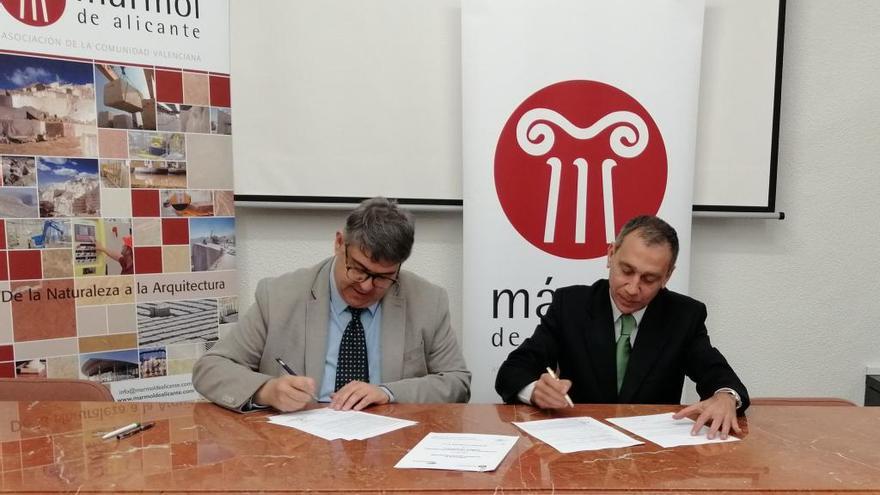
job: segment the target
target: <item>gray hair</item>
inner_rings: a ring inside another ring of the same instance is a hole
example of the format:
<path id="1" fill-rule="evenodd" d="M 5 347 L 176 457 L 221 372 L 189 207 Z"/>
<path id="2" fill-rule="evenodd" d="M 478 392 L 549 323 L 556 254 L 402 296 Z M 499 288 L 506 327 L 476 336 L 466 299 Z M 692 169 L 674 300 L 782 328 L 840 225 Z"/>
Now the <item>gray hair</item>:
<path id="1" fill-rule="evenodd" d="M 656 216 L 643 215 L 632 218 L 623 227 L 615 240 L 615 248 L 619 248 L 627 235 L 635 231 L 648 246 L 665 244 L 670 247 L 672 255 L 670 268 L 674 266 L 679 252 L 679 243 L 677 234 L 674 228 L 665 221 Z"/>
<path id="2" fill-rule="evenodd" d="M 414 222 L 410 213 L 399 208 L 396 202 L 382 197 L 375 197 L 363 201 L 347 218 L 343 234 L 344 242 L 349 245 L 355 245 L 365 252 L 374 262 L 402 263 L 410 256 L 414 238 Z"/>

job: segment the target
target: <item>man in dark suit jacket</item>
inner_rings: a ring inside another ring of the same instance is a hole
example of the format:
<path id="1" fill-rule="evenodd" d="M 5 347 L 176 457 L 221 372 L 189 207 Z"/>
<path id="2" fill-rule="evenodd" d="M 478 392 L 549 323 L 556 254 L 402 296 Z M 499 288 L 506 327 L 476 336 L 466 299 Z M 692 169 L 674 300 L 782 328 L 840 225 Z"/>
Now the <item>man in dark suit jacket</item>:
<path id="1" fill-rule="evenodd" d="M 740 432 L 735 415 L 748 407 L 749 401 L 745 387 L 719 351 L 711 346 L 705 325 L 706 307 L 698 301 L 664 288 L 674 269 L 678 248 L 677 233 L 664 221 L 652 215 L 631 219 L 623 228 L 608 253 L 609 280 L 598 280 L 592 286 L 574 286 L 557 289 L 551 305 L 532 336 L 510 354 L 499 370 L 495 388 L 505 401 L 530 403 L 543 408 L 567 407 L 569 399 L 581 403 L 622 403 L 679 404 L 685 375 L 696 382 L 701 401 L 678 412 L 676 418 L 699 412 L 693 431 L 697 433 L 704 424 L 709 426 L 709 439 L 718 433 L 725 439 L 730 429 Z M 559 380 L 547 372 L 547 368 L 559 370 Z"/>

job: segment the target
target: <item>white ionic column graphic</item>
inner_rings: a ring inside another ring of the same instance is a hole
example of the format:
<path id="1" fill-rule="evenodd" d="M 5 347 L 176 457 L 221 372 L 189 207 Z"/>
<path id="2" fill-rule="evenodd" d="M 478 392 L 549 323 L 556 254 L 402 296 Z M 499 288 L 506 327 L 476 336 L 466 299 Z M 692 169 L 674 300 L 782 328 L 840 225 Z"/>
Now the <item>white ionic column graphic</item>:
<path id="1" fill-rule="evenodd" d="M 33 21 L 39 20 L 37 16 L 39 11 L 37 7 L 37 0 L 31 0 L 31 17 Z M 43 22 L 48 23 L 48 14 L 46 4 L 46 0 L 40 0 L 40 5 L 42 9 L 42 14 Z M 27 0 L 20 0 L 20 7 L 19 18 L 23 20 L 25 19 L 26 12 L 26 8 Z"/>
<path id="2" fill-rule="evenodd" d="M 586 235 L 587 188 L 588 186 L 588 162 L 583 158 L 576 158 L 573 163 L 577 168 L 578 175 L 576 212 L 575 233 L 575 242 L 581 244 L 585 243 Z"/>
<path id="3" fill-rule="evenodd" d="M 544 242 L 552 243 L 555 236 L 555 220 L 557 213 L 559 191 L 561 179 L 561 173 L 562 161 L 555 157 L 550 157 L 546 162 L 551 168 L 551 175 L 549 185 L 549 191 L 546 212 Z"/>
<path id="4" fill-rule="evenodd" d="M 517 123 L 517 141 L 522 150 L 532 156 L 543 156 L 551 153 L 555 143 L 554 125 L 576 140 L 590 140 L 606 129 L 613 127 L 610 137 L 610 148 L 614 155 L 623 158 L 632 158 L 642 153 L 648 144 L 648 129 L 643 119 L 630 111 L 614 111 L 600 118 L 592 125 L 585 128 L 577 127 L 556 111 L 545 108 L 535 108 L 525 113 Z M 549 156 L 545 162 L 551 167 L 551 173 L 545 223 L 544 242 L 551 243 L 555 241 L 555 231 L 562 171 L 562 160 L 556 156 Z M 587 181 L 589 160 L 583 157 L 576 157 L 572 162 L 577 171 L 576 225 L 574 235 L 575 243 L 586 243 L 587 203 Z M 612 156 L 601 160 L 604 217 L 605 221 L 606 243 L 614 240 L 614 214 L 613 189 L 611 170 L 618 164 Z M 591 163 L 600 163 L 599 159 Z"/>
<path id="5" fill-rule="evenodd" d="M 615 237 L 615 222 L 613 194 L 612 179 L 611 171 L 617 165 L 616 161 L 612 159 L 604 159 L 602 165 L 603 203 L 606 240 L 607 243 L 611 243 Z"/>

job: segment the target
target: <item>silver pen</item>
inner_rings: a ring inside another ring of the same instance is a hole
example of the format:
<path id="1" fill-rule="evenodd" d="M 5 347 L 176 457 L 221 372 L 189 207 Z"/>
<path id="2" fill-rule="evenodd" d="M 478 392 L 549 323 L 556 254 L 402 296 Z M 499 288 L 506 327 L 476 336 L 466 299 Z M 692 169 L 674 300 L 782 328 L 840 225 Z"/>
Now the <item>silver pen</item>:
<path id="1" fill-rule="evenodd" d="M 116 438 L 118 440 L 122 440 L 129 437 L 141 432 L 148 430 L 155 426 L 155 422 L 148 423 L 142 424 L 136 428 L 122 433 L 117 435 Z"/>
<path id="2" fill-rule="evenodd" d="M 139 428 L 142 424 L 136 422 L 121 427 L 115 430 L 109 432 L 103 435 L 102 438 L 104 440 L 112 438 L 116 436 L 116 435 L 120 435 Z"/>

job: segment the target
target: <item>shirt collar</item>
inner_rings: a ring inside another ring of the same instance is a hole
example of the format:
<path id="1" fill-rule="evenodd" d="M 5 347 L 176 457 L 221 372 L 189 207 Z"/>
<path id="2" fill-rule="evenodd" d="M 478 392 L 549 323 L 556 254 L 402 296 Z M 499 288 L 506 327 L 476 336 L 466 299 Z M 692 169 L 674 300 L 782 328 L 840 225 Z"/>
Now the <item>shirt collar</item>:
<path id="1" fill-rule="evenodd" d="M 609 289 L 609 298 L 611 303 L 612 309 L 613 321 L 616 322 L 622 314 L 621 310 L 618 309 Z M 637 328 L 640 323 L 642 318 L 647 308 L 647 305 L 639 310 L 632 313 L 632 315 L 635 319 Z"/>
<path id="2" fill-rule="evenodd" d="M 335 280 L 335 265 L 338 260 L 335 256 L 331 266 L 330 283 L 330 301 L 331 311 L 338 316 L 343 314 L 348 309 L 348 305 L 342 297 L 338 290 Z M 363 309 L 369 311 L 370 315 L 374 315 L 381 301 L 380 300 Z"/>

